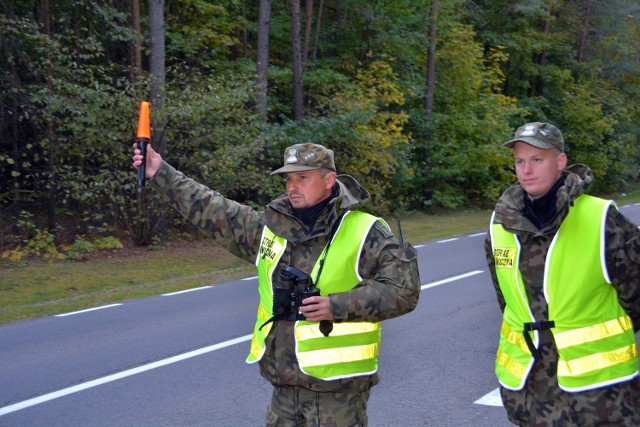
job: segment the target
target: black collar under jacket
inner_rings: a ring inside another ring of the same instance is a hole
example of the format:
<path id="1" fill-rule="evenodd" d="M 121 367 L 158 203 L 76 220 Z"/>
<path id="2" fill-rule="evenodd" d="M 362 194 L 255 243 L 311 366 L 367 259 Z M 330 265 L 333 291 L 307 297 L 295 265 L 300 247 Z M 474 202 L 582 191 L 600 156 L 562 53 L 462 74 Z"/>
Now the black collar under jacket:
<path id="1" fill-rule="evenodd" d="M 294 214 L 286 193 L 282 194 L 267 205 L 263 217 L 264 224 L 268 226 L 275 234 L 286 239 L 294 245 L 322 235 L 327 235 L 331 232 L 331 228 L 340 217 L 349 210 L 357 210 L 368 201 L 370 197 L 368 192 L 360 185 L 356 179 L 348 175 L 338 175 L 336 182 L 337 189 L 336 196 L 331 199 L 327 205 L 326 209 L 319 214 L 313 227 L 309 229 Z"/>
<path id="2" fill-rule="evenodd" d="M 536 199 L 532 200 L 528 195 L 524 195 L 524 208 L 523 213 L 538 229 L 542 229 L 547 224 L 551 222 L 555 218 L 557 206 L 556 203 L 557 190 L 564 185 L 564 177 L 561 175 L 557 181 L 545 195 Z"/>
<path id="3" fill-rule="evenodd" d="M 323 200 L 316 204 L 315 205 L 303 208 L 292 208 L 293 215 L 300 220 L 309 231 L 312 231 L 319 216 L 327 207 L 330 202 L 338 197 L 339 186 L 335 185 L 332 189 L 332 193 Z"/>
<path id="4" fill-rule="evenodd" d="M 527 235 L 541 236 L 542 235 L 555 234 L 567 214 L 570 207 L 577 198 L 582 195 L 593 181 L 593 172 L 584 164 L 575 164 L 566 168 L 562 173 L 564 184 L 557 188 L 555 216 L 540 229 L 535 225 L 524 215 L 525 205 L 524 199 L 525 195 L 523 190 L 519 183 L 513 183 L 502 195 L 495 206 L 495 221 L 504 225 L 506 229 L 517 234 L 522 238 Z"/>

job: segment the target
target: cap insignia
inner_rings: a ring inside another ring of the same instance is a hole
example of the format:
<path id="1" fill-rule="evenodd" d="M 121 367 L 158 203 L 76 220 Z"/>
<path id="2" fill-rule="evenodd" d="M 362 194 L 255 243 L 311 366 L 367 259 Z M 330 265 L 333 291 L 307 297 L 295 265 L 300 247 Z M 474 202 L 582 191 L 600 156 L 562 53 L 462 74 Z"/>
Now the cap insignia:
<path id="1" fill-rule="evenodd" d="M 297 153 L 297 148 L 290 148 L 288 152 L 288 157 L 287 155 L 286 163 L 296 163 L 298 162 Z"/>

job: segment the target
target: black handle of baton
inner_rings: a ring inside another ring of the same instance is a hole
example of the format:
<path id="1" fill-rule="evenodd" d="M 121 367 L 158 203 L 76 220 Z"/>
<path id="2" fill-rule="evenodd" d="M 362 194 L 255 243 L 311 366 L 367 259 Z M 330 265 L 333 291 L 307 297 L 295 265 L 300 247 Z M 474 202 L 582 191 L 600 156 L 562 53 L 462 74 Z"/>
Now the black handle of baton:
<path id="1" fill-rule="evenodd" d="M 147 138 L 138 138 L 137 141 L 138 147 L 141 152 L 142 156 L 143 156 L 142 163 L 138 168 L 137 173 L 136 188 L 140 189 L 145 186 L 146 180 L 146 164 L 147 148 L 147 144 L 151 141 Z"/>

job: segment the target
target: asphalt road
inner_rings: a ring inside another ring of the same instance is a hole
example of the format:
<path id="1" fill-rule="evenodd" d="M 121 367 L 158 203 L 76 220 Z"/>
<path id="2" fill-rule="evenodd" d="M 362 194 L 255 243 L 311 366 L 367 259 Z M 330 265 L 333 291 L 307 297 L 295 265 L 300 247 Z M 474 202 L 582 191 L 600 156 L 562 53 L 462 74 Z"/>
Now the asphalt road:
<path id="1" fill-rule="evenodd" d="M 0 426 L 261 426 L 272 387 L 259 375 L 257 366 L 245 363 L 257 301 L 256 278 L 247 279 L 170 295 L 162 295 L 99 308 L 0 327 Z M 481 233 L 418 245 L 422 290 L 420 302 L 415 312 L 384 322 L 380 363 L 381 383 L 372 390 L 369 412 L 371 426 L 509 426 L 496 394 L 497 384 L 493 371 L 500 316 L 481 247 L 486 234 Z M 621 207 L 622 212 L 637 223 L 640 219 L 640 205 Z"/>

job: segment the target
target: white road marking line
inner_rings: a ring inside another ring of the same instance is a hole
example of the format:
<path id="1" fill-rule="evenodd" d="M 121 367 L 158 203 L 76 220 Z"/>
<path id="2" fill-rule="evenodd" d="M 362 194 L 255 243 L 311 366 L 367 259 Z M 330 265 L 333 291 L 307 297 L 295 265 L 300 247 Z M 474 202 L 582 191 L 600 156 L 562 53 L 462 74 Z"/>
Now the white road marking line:
<path id="1" fill-rule="evenodd" d="M 185 290 L 173 292 L 171 293 L 162 294 L 162 296 L 171 296 L 185 293 L 202 290 L 207 289 L 213 287 L 211 286 L 202 286 L 204 287 L 199 287 Z"/>
<path id="2" fill-rule="evenodd" d="M 476 404 L 490 406 L 494 406 L 501 407 L 503 406 L 499 390 L 499 388 L 497 388 L 492 391 L 474 402 Z"/>
<path id="3" fill-rule="evenodd" d="M 481 233 L 477 233 L 469 235 L 468 237 L 474 237 L 483 236 L 487 234 L 487 232 L 479 232 Z"/>
<path id="4" fill-rule="evenodd" d="M 437 241 L 435 242 L 437 243 L 444 243 L 459 240 L 458 236 L 457 238 L 453 238 Z M 474 237 L 481 236 L 486 234 L 486 232 L 482 232 L 473 234 L 471 234 L 464 237 Z M 427 246 L 426 244 L 421 244 L 417 245 L 414 245 L 414 248 L 421 248 Z"/>
<path id="5" fill-rule="evenodd" d="M 439 244 L 440 243 L 445 243 L 458 240 L 460 238 L 452 238 L 448 239 L 442 240 L 435 242 Z"/>
<path id="6" fill-rule="evenodd" d="M 68 316 L 85 313 L 88 312 L 110 308 L 123 305 L 122 303 L 118 303 L 116 304 L 112 304 L 93 308 L 77 311 L 60 314 L 53 316 L 56 317 L 63 317 Z"/>
<path id="7" fill-rule="evenodd" d="M 481 270 L 476 270 L 446 279 L 422 285 L 421 288 L 422 290 L 455 281 L 482 273 L 484 272 Z"/>
<path id="8" fill-rule="evenodd" d="M 196 350 L 161 360 L 94 380 L 83 383 L 70 387 L 0 408 L 0 416 L 14 412 L 68 395 L 104 384 L 115 381 L 144 372 L 178 362 L 204 354 L 227 347 L 243 342 L 251 340 L 252 335 L 250 334 Z"/>
<path id="9" fill-rule="evenodd" d="M 243 281 L 253 280 L 258 278 L 258 276 L 254 276 L 250 277 L 241 279 Z"/>

